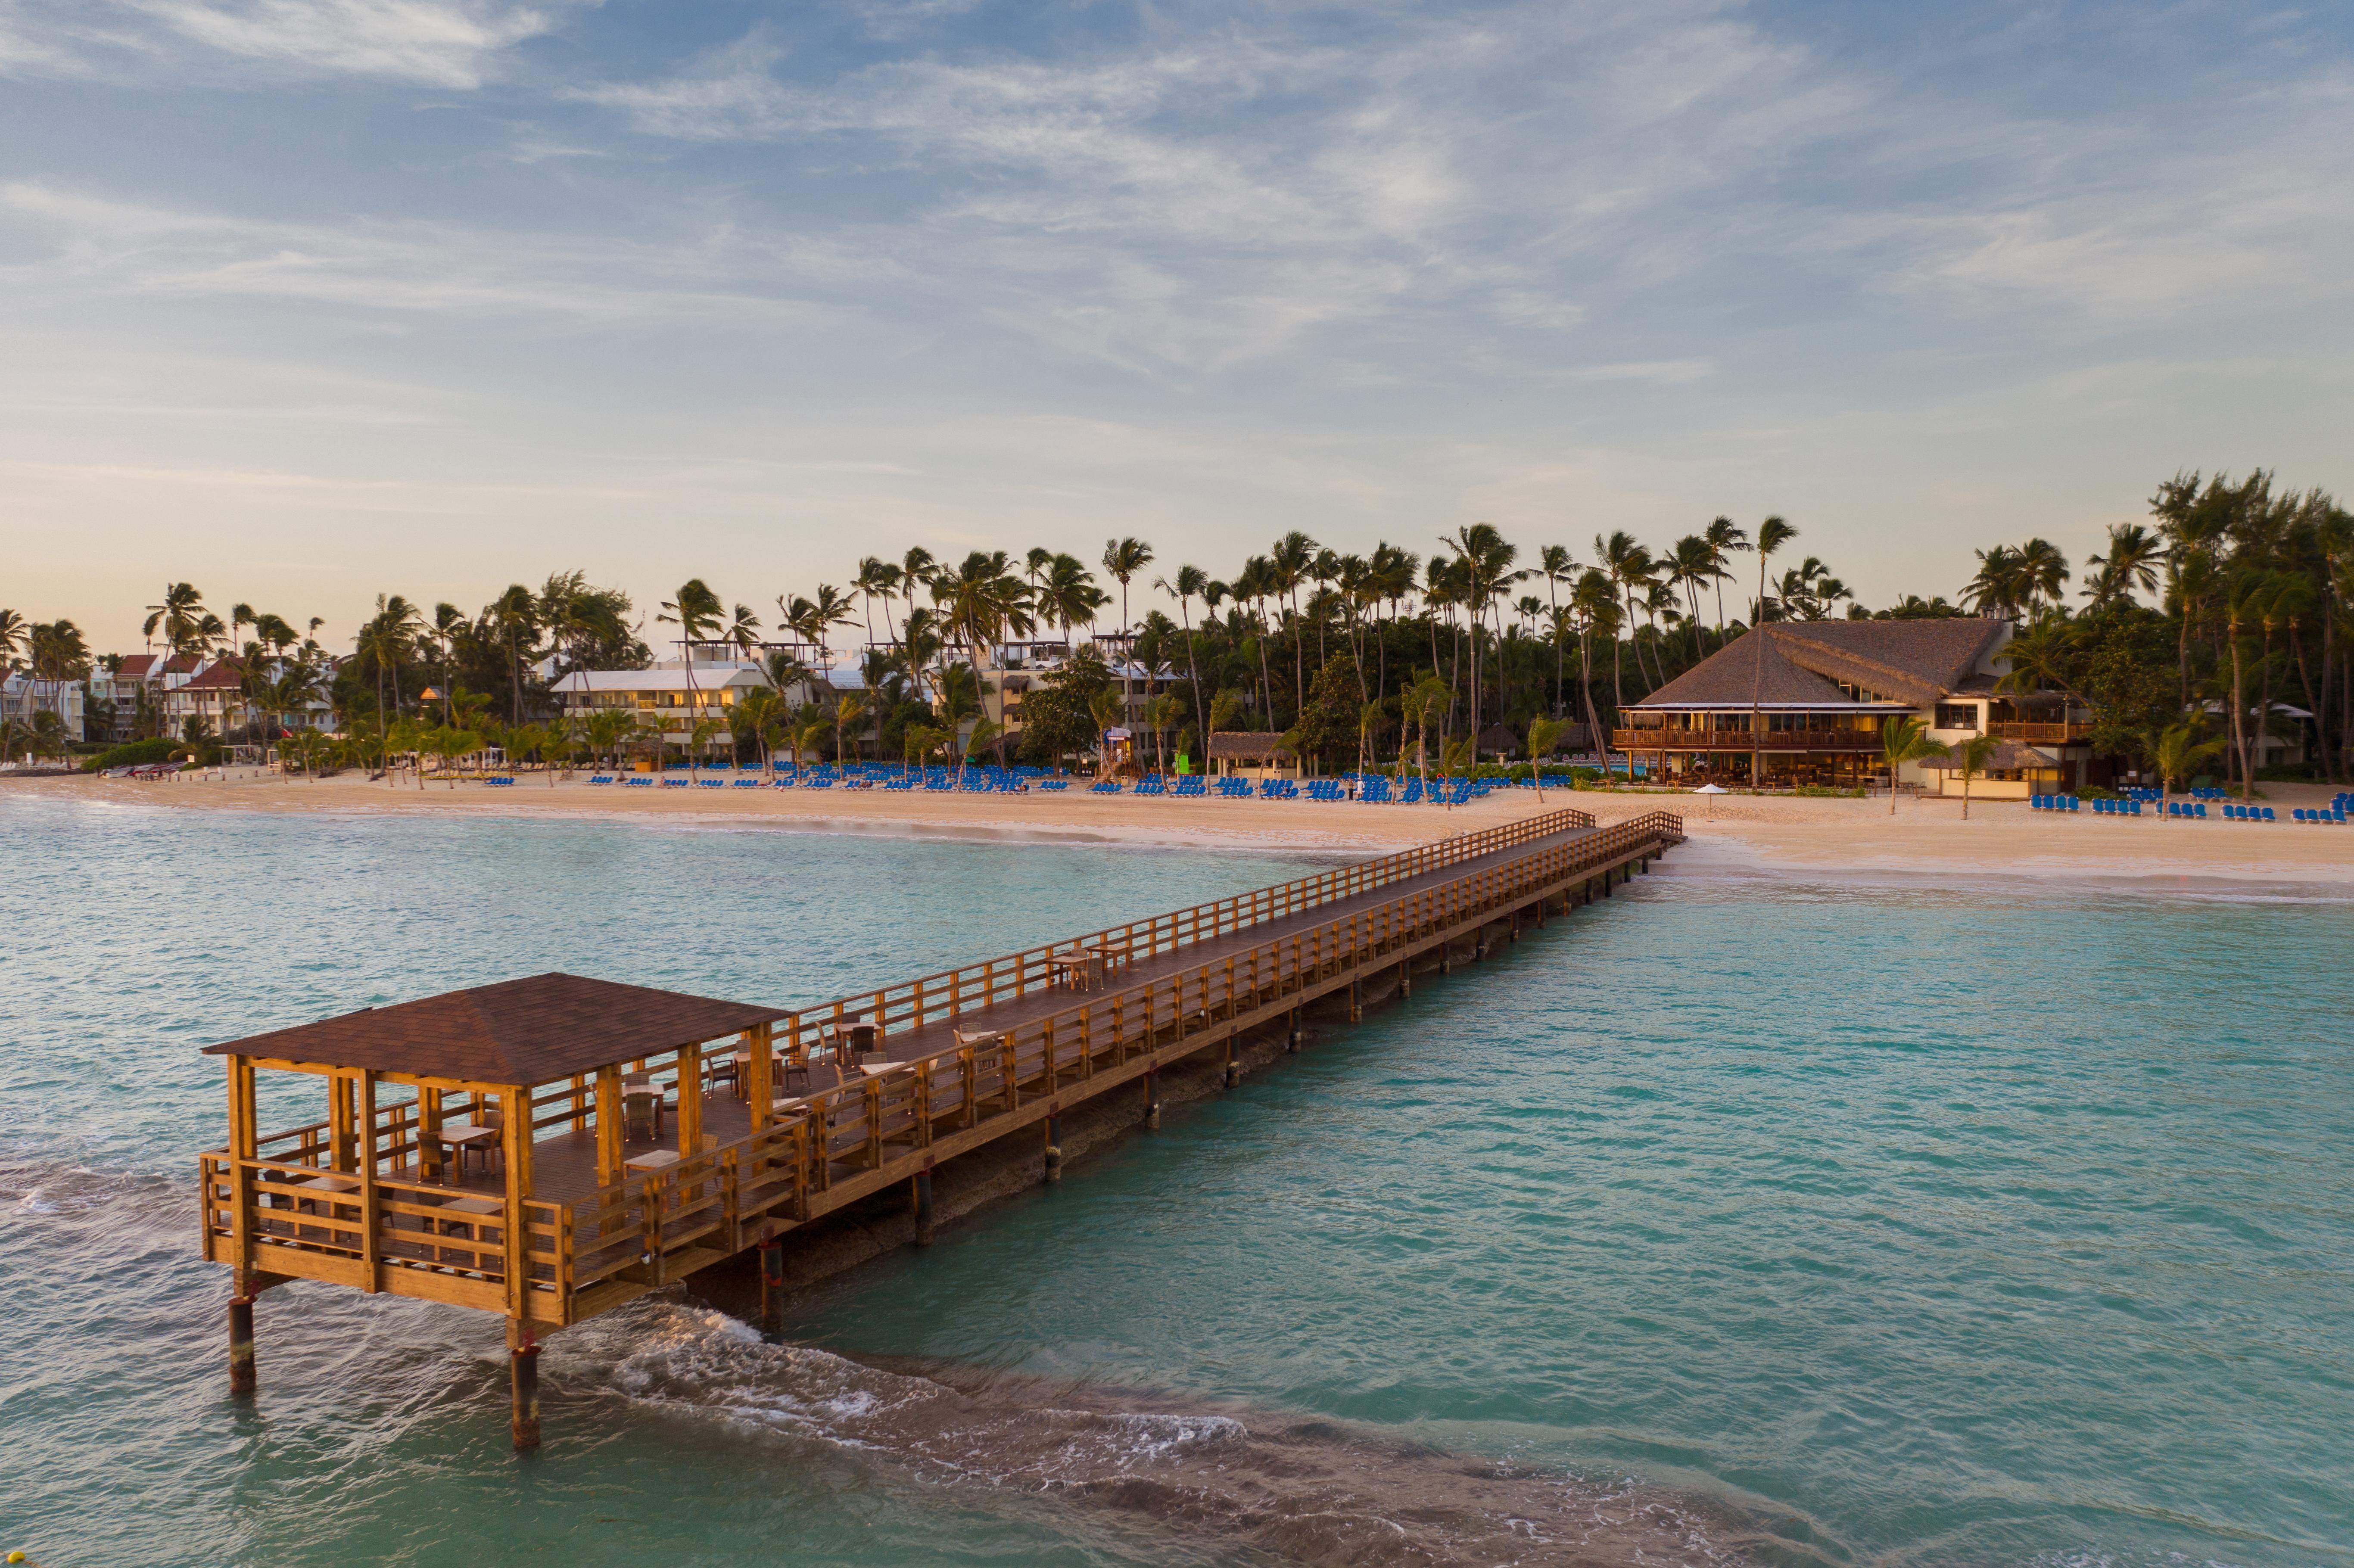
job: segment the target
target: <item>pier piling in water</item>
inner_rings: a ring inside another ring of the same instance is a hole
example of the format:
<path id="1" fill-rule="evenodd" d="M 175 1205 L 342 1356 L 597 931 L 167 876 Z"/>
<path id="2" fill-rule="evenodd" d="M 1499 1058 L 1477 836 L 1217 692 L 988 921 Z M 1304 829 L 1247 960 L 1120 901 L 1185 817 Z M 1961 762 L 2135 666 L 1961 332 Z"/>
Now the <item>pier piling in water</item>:
<path id="1" fill-rule="evenodd" d="M 779 1332 L 786 1278 L 782 1244 L 772 1237 L 760 1244 L 758 1256 L 761 1288 L 761 1325 L 764 1332 L 772 1335 Z"/>
<path id="2" fill-rule="evenodd" d="M 1288 1054 L 1296 1054 L 1301 1049 L 1301 1033 L 1299 1010 L 1295 1006 L 1288 1015 L 1286 1049 Z"/>
<path id="3" fill-rule="evenodd" d="M 917 1172 L 913 1179 L 916 1234 L 916 1245 L 926 1246 L 932 1245 L 934 1238 L 934 1214 L 932 1172 L 928 1169 Z"/>
<path id="4" fill-rule="evenodd" d="M 1044 1180 L 1049 1182 L 1060 1181 L 1062 1173 L 1061 1119 L 1058 1112 L 1050 1112 L 1044 1122 Z"/>
<path id="5" fill-rule="evenodd" d="M 243 1396 L 253 1394 L 257 1386 L 253 1321 L 253 1301 L 250 1297 L 239 1296 L 231 1298 L 228 1310 L 229 1337 L 230 1389 L 233 1395 Z"/>
<path id="6" fill-rule="evenodd" d="M 512 1396 L 512 1435 L 514 1447 L 519 1451 L 535 1450 L 541 1443 L 537 1371 L 539 1349 L 527 1325 L 511 1321 L 509 1330 Z"/>
<path id="7" fill-rule="evenodd" d="M 1148 1128 L 1159 1128 L 1161 1115 L 1161 1102 L 1157 1070 L 1149 1068 L 1143 1075 L 1145 1107 L 1142 1124 Z"/>

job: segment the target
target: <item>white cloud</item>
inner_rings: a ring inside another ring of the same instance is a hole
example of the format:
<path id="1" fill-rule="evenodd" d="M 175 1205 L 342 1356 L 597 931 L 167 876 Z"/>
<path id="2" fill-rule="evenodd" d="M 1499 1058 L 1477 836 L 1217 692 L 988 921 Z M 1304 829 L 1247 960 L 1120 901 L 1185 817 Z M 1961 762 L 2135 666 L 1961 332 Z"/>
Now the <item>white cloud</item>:
<path id="1" fill-rule="evenodd" d="M 364 76 L 462 90 L 478 88 L 498 70 L 503 52 L 554 26 L 553 10 L 504 0 L 102 0 L 77 5 L 61 0 L 18 0 L 0 16 L 0 68 L 22 74 L 140 75 L 175 71 L 222 58 L 267 70 L 302 76 Z"/>
<path id="2" fill-rule="evenodd" d="M 727 234 L 680 236 L 672 240 L 620 241 L 418 220 L 359 222 L 342 226 L 281 222 L 125 202 L 38 182 L 0 184 L 0 220 L 48 241 L 48 256 L 0 270 L 20 291 L 83 297 L 117 292 L 156 298 L 299 300 L 365 313 L 474 319 L 549 319 L 597 326 L 698 319 L 765 325 L 803 320 L 830 308 L 797 291 L 854 276 L 870 283 L 887 269 L 879 259 L 785 238 L 767 244 Z"/>

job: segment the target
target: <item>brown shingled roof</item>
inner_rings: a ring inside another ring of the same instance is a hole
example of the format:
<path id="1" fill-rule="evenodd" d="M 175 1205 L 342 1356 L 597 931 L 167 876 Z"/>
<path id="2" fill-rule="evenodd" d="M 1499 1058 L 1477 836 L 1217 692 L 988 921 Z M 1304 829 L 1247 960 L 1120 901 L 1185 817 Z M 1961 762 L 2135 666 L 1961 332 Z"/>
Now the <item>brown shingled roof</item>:
<path id="1" fill-rule="evenodd" d="M 784 1010 L 551 972 L 344 1015 L 207 1047 L 206 1054 L 238 1054 L 490 1084 L 538 1085 L 725 1035 L 785 1016 Z"/>
<path id="2" fill-rule="evenodd" d="M 1952 694 L 1970 674 L 2006 623 L 1991 619 L 1953 618 L 1894 621 L 1779 622 L 1751 630 L 1632 707 L 1745 705 L 1752 701 L 1752 684 L 1761 653 L 1766 662 L 1758 700 L 1766 705 L 1843 703 L 1850 700 L 1837 686 L 1842 681 L 1918 707 Z"/>

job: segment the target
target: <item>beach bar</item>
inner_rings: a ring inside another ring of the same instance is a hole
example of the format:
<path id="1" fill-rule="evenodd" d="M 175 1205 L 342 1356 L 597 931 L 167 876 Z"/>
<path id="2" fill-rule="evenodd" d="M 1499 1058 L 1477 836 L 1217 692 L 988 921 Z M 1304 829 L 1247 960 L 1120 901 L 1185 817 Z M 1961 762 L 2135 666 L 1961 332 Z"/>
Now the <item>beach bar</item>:
<path id="1" fill-rule="evenodd" d="M 1058 1175 L 1061 1113 L 1103 1095 L 1141 1088 L 1143 1120 L 1158 1119 L 1157 1073 L 1184 1059 L 1222 1051 L 1230 1085 L 1243 1033 L 1287 1025 L 1296 1044 L 1301 1008 L 1337 996 L 1355 1020 L 1369 981 L 1484 952 L 1491 927 L 1511 932 L 1607 893 L 1682 838 L 1681 818 L 1657 812 L 1602 829 L 1585 812 L 1564 810 L 799 1010 L 742 1003 L 564 974 L 545 974 L 359 1012 L 208 1047 L 228 1067 L 228 1144 L 199 1156 L 204 1256 L 231 1268 L 230 1368 L 234 1391 L 255 1389 L 254 1298 L 301 1279 L 496 1312 L 506 1318 L 517 1446 L 537 1445 L 536 1352 L 541 1339 L 745 1250 L 759 1246 L 766 1312 L 783 1277 L 779 1238 L 795 1228 L 895 1186 L 908 1192 L 919 1242 L 928 1238 L 934 1167 L 1011 1135 L 1043 1136 L 1047 1178 Z M 265 1134 L 258 1111 L 266 1074 L 305 1075 L 324 1089 L 324 1118 Z"/>

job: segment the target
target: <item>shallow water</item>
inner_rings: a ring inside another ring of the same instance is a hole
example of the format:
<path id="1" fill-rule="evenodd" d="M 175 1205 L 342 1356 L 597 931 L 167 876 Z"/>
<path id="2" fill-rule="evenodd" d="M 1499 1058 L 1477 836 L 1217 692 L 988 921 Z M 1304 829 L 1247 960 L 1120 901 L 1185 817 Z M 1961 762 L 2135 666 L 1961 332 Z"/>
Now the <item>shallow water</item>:
<path id="1" fill-rule="evenodd" d="M 0 801 L 0 1541 L 54 1563 L 736 1560 L 758 1551 L 803 1563 L 1676 1562 L 2345 1564 L 2354 1553 L 2354 1134 L 2345 968 L 2354 909 L 2343 904 L 1829 883 L 1739 874 L 1685 851 L 1659 874 L 1264 1073 L 1020 1198 L 804 1299 L 778 1347 L 689 1298 L 653 1298 L 552 1341 L 544 1363 L 547 1449 L 521 1464 L 507 1455 L 500 1326 L 461 1311 L 291 1286 L 259 1308 L 263 1395 L 249 1412 L 224 1397 L 220 1272 L 195 1261 L 190 1154 L 218 1140 L 219 1073 L 197 1044 L 367 1003 L 549 967 L 747 998 L 798 1001 L 1295 874 L 1301 857 L 928 842 L 610 825 L 307 820 Z"/>

